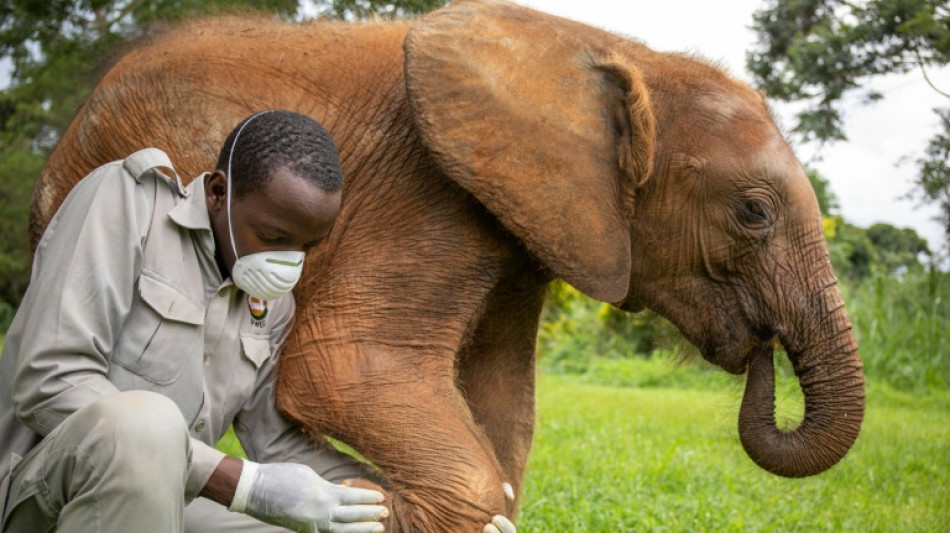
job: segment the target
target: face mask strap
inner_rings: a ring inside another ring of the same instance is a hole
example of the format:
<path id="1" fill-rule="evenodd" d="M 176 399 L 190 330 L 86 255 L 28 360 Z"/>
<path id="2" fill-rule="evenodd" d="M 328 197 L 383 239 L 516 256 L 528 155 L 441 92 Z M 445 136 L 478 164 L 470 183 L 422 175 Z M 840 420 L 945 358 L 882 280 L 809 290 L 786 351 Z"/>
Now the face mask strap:
<path id="1" fill-rule="evenodd" d="M 230 239 L 236 262 L 239 257 L 233 233 L 233 226 L 231 220 L 231 186 L 232 176 L 231 167 L 233 156 L 237 146 L 240 135 L 243 130 L 251 121 L 260 116 L 275 111 L 273 110 L 267 110 L 256 114 L 247 119 L 239 128 L 232 143 L 229 153 L 227 168 L 227 216 Z"/>

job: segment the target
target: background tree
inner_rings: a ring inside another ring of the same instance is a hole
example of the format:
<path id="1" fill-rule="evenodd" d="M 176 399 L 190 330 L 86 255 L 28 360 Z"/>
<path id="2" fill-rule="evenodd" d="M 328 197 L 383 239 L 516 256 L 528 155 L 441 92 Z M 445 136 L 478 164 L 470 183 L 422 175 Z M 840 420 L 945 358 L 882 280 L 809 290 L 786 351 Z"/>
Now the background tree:
<path id="1" fill-rule="evenodd" d="M 839 216 L 833 216 L 825 226 L 829 252 L 837 274 L 844 279 L 860 281 L 869 277 L 875 272 L 885 276 L 912 271 L 924 271 L 925 262 L 932 254 L 925 239 L 918 235 L 913 228 L 900 228 L 884 223 L 877 223 L 868 228 L 861 228 L 845 221 Z"/>
<path id="2" fill-rule="evenodd" d="M 803 140 L 824 142 L 845 139 L 840 109 L 842 96 L 861 90 L 869 79 L 889 73 L 905 73 L 919 68 L 930 83 L 926 69 L 950 64 L 950 5 L 944 0 L 870 0 L 863 2 L 844 0 L 768 0 L 767 7 L 754 13 L 754 27 L 758 37 L 758 48 L 747 55 L 747 67 L 760 87 L 766 90 L 771 97 L 786 101 L 805 101 L 809 105 L 798 114 L 794 130 Z M 941 132 L 931 140 L 922 157 L 917 161 L 920 171 L 913 196 L 940 205 L 941 221 L 950 237 L 950 110 L 935 110 L 940 120 Z M 863 89 L 866 103 L 884 98 L 879 92 Z M 950 98 L 946 88 L 933 87 L 934 90 Z"/>
<path id="3" fill-rule="evenodd" d="M 7 61 L 12 67 L 9 83 L 0 90 L 0 331 L 4 330 L 28 283 L 31 252 L 27 235 L 29 203 L 33 186 L 45 160 L 74 114 L 111 60 L 125 45 L 159 25 L 186 18 L 216 13 L 259 12 L 289 20 L 301 18 L 300 0 L 76 0 L 68 1 L 0 0 L 0 64 Z M 422 13 L 445 4 L 446 0 L 326 0 L 304 2 L 320 16 L 353 19 L 378 15 L 387 18 L 395 18 Z"/>
<path id="4" fill-rule="evenodd" d="M 948 162 L 950 158 L 950 109 L 934 109 L 939 116 L 942 131 L 930 140 L 925 151 L 925 156 L 917 160 L 920 170 L 920 174 L 916 181 L 919 190 L 916 195 L 911 195 L 937 204 L 940 208 L 939 220 L 947 231 L 947 237 L 950 241 L 950 166 Z"/>
<path id="5" fill-rule="evenodd" d="M 806 165 L 805 169 L 810 182 L 816 194 L 818 201 L 820 210 L 823 217 L 828 217 L 836 213 L 840 206 L 836 195 L 831 188 L 828 180 L 819 174 L 817 170 L 810 168 Z"/>
<path id="6" fill-rule="evenodd" d="M 838 212 L 839 206 L 837 197 L 831 188 L 828 180 L 815 170 L 806 166 L 806 171 L 817 197 L 822 216 L 825 235 L 836 272 L 843 278 L 854 280 L 866 279 L 875 271 L 885 276 L 910 269 L 921 270 L 923 266 L 922 260 L 933 257 L 927 242 L 913 228 L 898 228 L 890 224 L 877 223 L 868 228 L 862 228 L 845 221 Z"/>
<path id="7" fill-rule="evenodd" d="M 324 2 L 320 9 L 322 15 L 345 20 L 353 20 L 376 16 L 387 19 L 402 18 L 422 14 L 447 4 L 448 0 L 342 0 L 330 2 Z"/>
<path id="8" fill-rule="evenodd" d="M 921 237 L 911 228 L 900 228 L 884 223 L 877 223 L 866 229 L 866 235 L 874 247 L 876 260 L 885 273 L 891 273 L 905 269 L 918 268 L 922 266 L 921 261 L 922 256 L 928 257 L 932 255 L 926 240 Z"/>

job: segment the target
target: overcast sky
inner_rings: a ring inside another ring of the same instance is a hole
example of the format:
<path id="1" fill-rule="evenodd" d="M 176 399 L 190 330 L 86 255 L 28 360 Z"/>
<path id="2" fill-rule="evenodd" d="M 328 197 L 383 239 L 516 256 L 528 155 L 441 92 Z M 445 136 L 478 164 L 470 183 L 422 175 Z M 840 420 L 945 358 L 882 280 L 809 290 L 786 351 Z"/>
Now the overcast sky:
<path id="1" fill-rule="evenodd" d="M 897 166 L 899 160 L 919 158 L 927 142 L 939 129 L 933 107 L 950 107 L 950 99 L 941 96 L 928 86 L 919 69 L 907 75 L 891 76 L 876 82 L 874 87 L 885 95 L 885 99 L 871 106 L 860 105 L 861 95 L 846 98 L 845 124 L 848 141 L 825 146 L 821 151 L 822 160 L 811 162 L 816 153 L 816 146 L 799 146 L 795 148 L 801 160 L 809 162 L 828 180 L 841 205 L 840 210 L 845 219 L 860 226 L 868 226 L 878 221 L 914 228 L 937 249 L 944 242 L 942 226 L 932 220 L 938 210 L 933 206 L 920 207 L 917 202 L 899 199 L 911 190 L 917 166 L 909 163 Z M 764 0 L 731 0 L 727 2 L 711 2 L 707 0 L 673 0 L 666 2 L 631 0 L 516 0 L 518 3 L 636 38 L 657 50 L 694 52 L 721 63 L 734 76 L 747 81 L 752 81 L 744 66 L 746 51 L 754 48 L 755 36 L 751 29 L 753 12 L 764 7 Z M 945 92 L 950 92 L 950 68 L 928 71 L 931 80 Z M 772 101 L 787 130 L 794 126 L 794 107 Z"/>
<path id="2" fill-rule="evenodd" d="M 912 190 L 916 167 L 911 163 L 897 164 L 903 159 L 912 161 L 920 157 L 928 139 L 936 133 L 938 124 L 932 107 L 950 107 L 950 99 L 941 96 L 930 88 L 918 70 L 906 75 L 889 77 L 876 83 L 874 87 L 885 94 L 884 100 L 871 106 L 860 105 L 860 94 L 848 98 L 845 116 L 848 141 L 826 146 L 821 152 L 821 160 L 814 161 L 816 147 L 799 145 L 796 150 L 802 160 L 810 163 L 827 179 L 840 201 L 842 215 L 856 225 L 867 226 L 878 221 L 914 228 L 936 248 L 944 243 L 942 227 L 933 220 L 937 208 L 899 199 Z M 753 11 L 764 7 L 764 0 L 731 0 L 727 2 L 711 2 L 707 0 L 673 0 L 665 2 L 634 0 L 515 0 L 522 4 L 640 39 L 656 50 L 694 52 L 721 63 L 736 77 L 750 81 L 744 65 L 746 51 L 752 48 L 755 40 L 751 27 Z M 929 72 L 932 81 L 945 92 L 950 92 L 950 68 Z M 772 102 L 787 129 L 794 125 L 792 106 Z M 6 86 L 9 63 L 0 61 L 0 87 Z"/>

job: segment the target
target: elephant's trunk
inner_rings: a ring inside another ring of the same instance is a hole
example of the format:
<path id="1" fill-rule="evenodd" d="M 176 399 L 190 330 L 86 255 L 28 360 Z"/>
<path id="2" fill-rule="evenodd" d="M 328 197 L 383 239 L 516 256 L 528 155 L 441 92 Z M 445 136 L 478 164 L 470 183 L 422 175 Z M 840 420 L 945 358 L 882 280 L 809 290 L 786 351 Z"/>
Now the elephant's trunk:
<path id="1" fill-rule="evenodd" d="M 850 320 L 843 308 L 837 288 L 832 286 L 822 292 L 820 306 L 828 311 L 812 326 L 781 339 L 788 352 L 804 395 L 805 411 L 803 422 L 795 430 L 783 431 L 777 427 L 774 412 L 774 378 L 771 343 L 751 360 L 739 418 L 739 433 L 742 444 L 750 458 L 765 470 L 786 477 L 803 477 L 820 473 L 834 465 L 849 451 L 860 431 L 865 407 L 864 380 L 856 342 L 850 328 Z M 805 347 L 804 351 L 796 351 L 796 347 Z"/>

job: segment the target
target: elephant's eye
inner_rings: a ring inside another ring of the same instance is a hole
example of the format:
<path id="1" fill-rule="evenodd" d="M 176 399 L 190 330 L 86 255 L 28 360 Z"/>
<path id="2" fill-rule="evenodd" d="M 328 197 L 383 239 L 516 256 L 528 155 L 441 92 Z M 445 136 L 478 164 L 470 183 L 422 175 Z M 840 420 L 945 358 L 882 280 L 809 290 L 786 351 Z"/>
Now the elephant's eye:
<path id="1" fill-rule="evenodd" d="M 742 219 L 747 225 L 759 228 L 772 224 L 772 217 L 768 206 L 764 201 L 756 199 L 746 199 L 742 204 L 740 215 Z"/>

